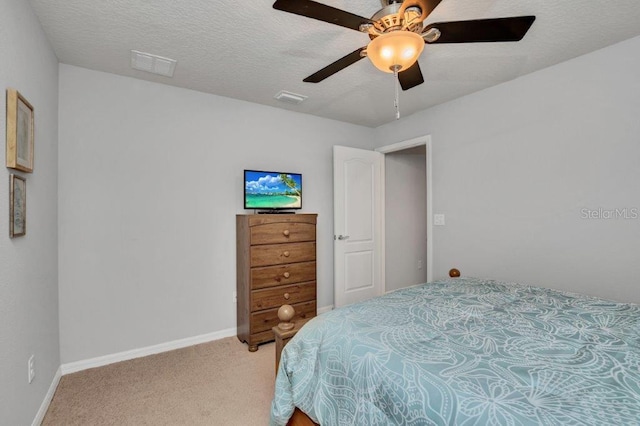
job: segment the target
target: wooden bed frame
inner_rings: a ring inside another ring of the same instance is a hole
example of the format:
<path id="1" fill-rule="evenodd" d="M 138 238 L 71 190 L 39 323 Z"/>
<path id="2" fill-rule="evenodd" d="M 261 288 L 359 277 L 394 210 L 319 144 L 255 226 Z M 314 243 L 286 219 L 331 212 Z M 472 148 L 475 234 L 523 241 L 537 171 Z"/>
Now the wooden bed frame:
<path id="1" fill-rule="evenodd" d="M 296 407 L 293 414 L 289 420 L 286 426 L 321 426 L 316 423 L 305 413 Z M 449 277 L 456 278 L 460 277 L 460 271 L 454 268 L 449 271 Z M 280 359 L 276 359 L 276 367 L 279 363 L 279 360 Z M 275 357 L 279 358 L 280 354 L 281 353 L 277 353 Z M 276 371 L 277 373 L 277 366 Z"/>
<path id="2" fill-rule="evenodd" d="M 294 412 L 292 416 L 288 421 L 287 426 L 320 426 L 314 422 L 302 411 L 296 407 Z"/>

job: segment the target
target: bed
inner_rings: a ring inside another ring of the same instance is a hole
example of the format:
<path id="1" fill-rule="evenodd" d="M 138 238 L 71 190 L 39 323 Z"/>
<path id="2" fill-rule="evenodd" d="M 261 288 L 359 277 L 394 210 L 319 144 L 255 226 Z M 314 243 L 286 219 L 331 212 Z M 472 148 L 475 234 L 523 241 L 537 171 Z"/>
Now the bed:
<path id="1" fill-rule="evenodd" d="M 331 311 L 308 321 L 283 349 L 277 374 L 270 425 L 285 425 L 293 415 L 324 425 L 457 425 L 606 424 L 625 425 L 640 424 L 640 305 L 619 303 L 583 295 L 518 284 L 470 278 L 454 278 L 395 291 L 386 295 Z"/>

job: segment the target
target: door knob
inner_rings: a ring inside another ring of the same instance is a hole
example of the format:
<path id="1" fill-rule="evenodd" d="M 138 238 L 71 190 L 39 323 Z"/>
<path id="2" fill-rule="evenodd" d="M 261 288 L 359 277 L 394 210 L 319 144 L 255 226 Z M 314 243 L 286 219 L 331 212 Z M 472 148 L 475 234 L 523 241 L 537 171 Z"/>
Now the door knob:
<path id="1" fill-rule="evenodd" d="M 349 238 L 349 236 L 348 235 L 344 236 L 346 235 L 340 235 L 336 238 L 338 238 L 338 240 L 345 240 Z"/>

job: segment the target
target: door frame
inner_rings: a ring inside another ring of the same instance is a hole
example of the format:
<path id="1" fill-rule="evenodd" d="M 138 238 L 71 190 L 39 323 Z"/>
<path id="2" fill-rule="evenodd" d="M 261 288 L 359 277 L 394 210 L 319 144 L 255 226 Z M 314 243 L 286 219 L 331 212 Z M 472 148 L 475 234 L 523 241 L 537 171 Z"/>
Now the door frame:
<path id="1" fill-rule="evenodd" d="M 381 147 L 375 149 L 375 151 L 385 154 L 391 153 L 419 146 L 424 145 L 426 149 L 426 189 L 427 253 L 426 265 L 427 269 L 427 282 L 433 282 L 433 206 L 432 163 L 432 144 L 431 135 L 426 135 Z M 386 270 L 385 235 L 386 222 L 385 207 L 386 180 L 385 169 L 385 162 L 383 162 L 382 171 L 382 182 L 381 189 L 382 207 L 381 216 L 383 225 L 381 231 L 381 241 L 382 275 L 381 277 L 383 290 L 386 292 L 386 285 L 385 274 Z"/>

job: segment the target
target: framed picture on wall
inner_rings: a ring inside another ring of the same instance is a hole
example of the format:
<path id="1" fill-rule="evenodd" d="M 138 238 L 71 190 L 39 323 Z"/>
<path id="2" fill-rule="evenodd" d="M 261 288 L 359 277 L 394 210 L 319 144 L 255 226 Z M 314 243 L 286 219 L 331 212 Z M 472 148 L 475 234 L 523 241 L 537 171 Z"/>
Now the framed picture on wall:
<path id="1" fill-rule="evenodd" d="M 17 90 L 11 89 L 7 89 L 7 105 L 6 109 L 7 113 L 6 126 L 6 166 L 21 171 L 31 173 L 33 169 L 34 145 L 34 110 L 32 106 Z"/>
<path id="2" fill-rule="evenodd" d="M 10 221 L 9 219 L 10 228 L 9 233 L 11 238 L 24 235 L 26 234 L 26 180 L 19 176 L 10 173 Z"/>

